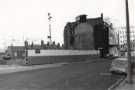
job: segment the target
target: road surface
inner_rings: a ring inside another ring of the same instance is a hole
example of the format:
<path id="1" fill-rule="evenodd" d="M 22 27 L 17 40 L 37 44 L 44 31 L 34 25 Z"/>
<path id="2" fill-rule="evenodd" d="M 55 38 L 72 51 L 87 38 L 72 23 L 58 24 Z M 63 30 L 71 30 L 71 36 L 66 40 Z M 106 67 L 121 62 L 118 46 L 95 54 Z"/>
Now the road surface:
<path id="1" fill-rule="evenodd" d="M 0 90 L 106 90 L 119 79 L 124 77 L 120 75 L 113 75 L 109 73 L 109 71 L 111 60 L 101 60 L 101 61 L 90 63 L 91 62 L 74 63 L 62 66 L 62 67 L 49 68 L 45 69 L 41 69 L 28 71 L 15 73 L 0 75 Z"/>

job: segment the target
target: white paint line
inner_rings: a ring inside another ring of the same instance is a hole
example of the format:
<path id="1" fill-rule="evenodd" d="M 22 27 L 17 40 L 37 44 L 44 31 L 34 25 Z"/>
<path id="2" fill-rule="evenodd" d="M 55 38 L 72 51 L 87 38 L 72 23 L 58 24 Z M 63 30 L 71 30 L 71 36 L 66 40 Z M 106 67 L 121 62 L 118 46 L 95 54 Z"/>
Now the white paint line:
<path id="1" fill-rule="evenodd" d="M 121 78 L 122 79 L 117 80 L 117 82 L 113 84 L 113 85 L 108 88 L 108 90 L 112 90 L 119 86 L 120 84 L 125 82 L 125 79 Z"/>

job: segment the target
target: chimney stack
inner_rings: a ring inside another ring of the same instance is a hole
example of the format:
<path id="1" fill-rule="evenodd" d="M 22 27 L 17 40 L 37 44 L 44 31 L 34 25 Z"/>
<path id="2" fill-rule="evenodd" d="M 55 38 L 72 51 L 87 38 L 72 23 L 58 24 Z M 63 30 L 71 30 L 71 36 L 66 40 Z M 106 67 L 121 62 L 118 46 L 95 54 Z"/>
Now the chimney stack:
<path id="1" fill-rule="evenodd" d="M 103 21 L 103 13 L 101 13 L 101 18 Z"/>
<path id="2" fill-rule="evenodd" d="M 87 21 L 87 15 L 80 15 L 76 17 L 76 22 L 78 22 L 82 23 Z"/>

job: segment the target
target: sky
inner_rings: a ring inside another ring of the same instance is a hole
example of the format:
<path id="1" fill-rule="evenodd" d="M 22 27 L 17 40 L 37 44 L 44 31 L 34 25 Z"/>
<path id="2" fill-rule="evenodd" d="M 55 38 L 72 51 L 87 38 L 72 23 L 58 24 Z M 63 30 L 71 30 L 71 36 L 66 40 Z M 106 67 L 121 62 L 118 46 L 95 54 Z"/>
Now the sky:
<path id="1" fill-rule="evenodd" d="M 75 17 L 81 14 L 86 14 L 88 18 L 100 17 L 101 12 L 102 13 L 104 14 L 104 18 L 109 18 L 112 23 L 117 27 L 118 26 L 124 26 L 125 24 L 125 0 L 0 0 L 0 49 L 6 48 L 6 47 L 12 43 L 14 44 L 12 45 L 24 45 L 23 40 L 28 40 L 31 44 L 32 40 L 35 43 L 40 43 L 41 38 L 42 39 L 46 42 L 48 41 L 47 36 L 49 35 L 48 18 L 48 13 L 51 13 L 52 19 L 51 24 L 52 22 L 52 39 L 53 41 L 63 43 L 63 34 L 64 28 L 67 22 L 71 22 L 75 21 Z M 135 26 L 135 15 L 135 0 L 129 0 L 130 23 L 130 25 L 134 25 Z"/>

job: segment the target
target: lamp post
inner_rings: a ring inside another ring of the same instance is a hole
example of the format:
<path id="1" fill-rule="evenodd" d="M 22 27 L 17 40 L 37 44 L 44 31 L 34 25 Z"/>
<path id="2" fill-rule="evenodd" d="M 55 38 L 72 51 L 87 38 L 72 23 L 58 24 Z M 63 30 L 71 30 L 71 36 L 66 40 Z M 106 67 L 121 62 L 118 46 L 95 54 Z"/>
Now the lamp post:
<path id="1" fill-rule="evenodd" d="M 25 47 L 25 64 L 28 64 L 28 45 L 29 47 L 28 42 L 26 39 L 24 43 Z"/>
<path id="2" fill-rule="evenodd" d="M 48 13 L 49 26 L 49 37 L 48 35 L 49 40 L 49 44 L 52 44 L 52 40 L 51 29 L 51 19 L 52 17 L 50 13 Z"/>
<path id="3" fill-rule="evenodd" d="M 127 36 L 127 44 L 128 58 L 128 63 L 127 76 L 127 81 L 130 85 L 132 82 L 132 67 L 131 64 L 132 66 L 131 61 L 131 50 L 130 37 L 130 29 L 129 16 L 129 11 L 128 4 L 128 0 L 125 0 L 126 14 L 126 22 Z"/>

